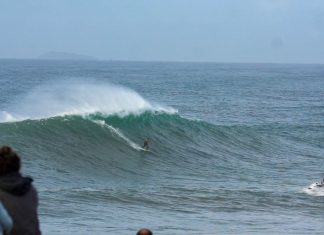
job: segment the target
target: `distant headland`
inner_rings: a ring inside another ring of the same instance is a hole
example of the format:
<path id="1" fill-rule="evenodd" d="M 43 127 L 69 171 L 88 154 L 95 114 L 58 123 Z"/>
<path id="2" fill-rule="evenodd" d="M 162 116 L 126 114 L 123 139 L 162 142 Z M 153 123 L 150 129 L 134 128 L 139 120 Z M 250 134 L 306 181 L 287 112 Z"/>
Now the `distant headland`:
<path id="1" fill-rule="evenodd" d="M 52 51 L 48 51 L 50 52 L 47 52 L 38 56 L 37 59 L 46 60 L 96 60 L 96 58 L 86 55 L 77 54 L 64 52 Z"/>

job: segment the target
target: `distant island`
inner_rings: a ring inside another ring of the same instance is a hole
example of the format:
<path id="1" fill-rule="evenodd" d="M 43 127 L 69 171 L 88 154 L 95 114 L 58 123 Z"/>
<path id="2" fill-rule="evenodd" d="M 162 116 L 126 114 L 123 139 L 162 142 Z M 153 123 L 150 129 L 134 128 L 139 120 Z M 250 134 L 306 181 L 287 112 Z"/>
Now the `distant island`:
<path id="1" fill-rule="evenodd" d="M 77 54 L 71 53 L 61 52 L 53 51 L 49 51 L 51 52 L 44 53 L 37 57 L 37 59 L 46 60 L 96 60 L 96 58 L 86 55 Z"/>

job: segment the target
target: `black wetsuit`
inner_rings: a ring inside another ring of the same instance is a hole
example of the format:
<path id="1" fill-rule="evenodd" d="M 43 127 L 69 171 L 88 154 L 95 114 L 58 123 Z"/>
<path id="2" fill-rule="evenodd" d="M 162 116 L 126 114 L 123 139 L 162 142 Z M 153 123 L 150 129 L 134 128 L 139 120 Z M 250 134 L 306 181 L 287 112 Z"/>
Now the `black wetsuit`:
<path id="1" fill-rule="evenodd" d="M 144 140 L 143 148 L 149 149 L 147 148 L 149 148 L 148 144 L 148 140 Z"/>

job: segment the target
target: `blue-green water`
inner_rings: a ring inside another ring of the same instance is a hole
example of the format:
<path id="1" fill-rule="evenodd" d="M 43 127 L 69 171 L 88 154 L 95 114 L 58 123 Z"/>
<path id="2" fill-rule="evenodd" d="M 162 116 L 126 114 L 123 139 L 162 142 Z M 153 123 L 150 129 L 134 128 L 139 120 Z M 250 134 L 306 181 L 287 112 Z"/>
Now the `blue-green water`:
<path id="1" fill-rule="evenodd" d="M 323 234 L 324 188 L 308 189 L 309 185 L 324 178 L 324 65 L 316 65 L 178 63 L 41 61 L 31 60 L 0 60 L 0 144 L 7 144 L 16 149 L 23 159 L 23 173 L 33 175 L 40 197 L 39 213 L 43 234 L 134 234 L 141 227 L 149 227 L 157 234 Z M 144 137 L 149 137 L 151 153 L 140 150 Z"/>

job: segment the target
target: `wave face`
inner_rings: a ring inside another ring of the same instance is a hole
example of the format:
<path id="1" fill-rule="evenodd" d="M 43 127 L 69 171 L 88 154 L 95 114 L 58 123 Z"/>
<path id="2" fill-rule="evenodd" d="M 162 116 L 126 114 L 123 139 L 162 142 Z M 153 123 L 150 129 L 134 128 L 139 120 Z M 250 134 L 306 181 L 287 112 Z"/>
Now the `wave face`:
<path id="1" fill-rule="evenodd" d="M 305 146 L 305 140 L 298 137 L 305 127 L 309 132 L 313 129 L 315 135 L 318 129 L 323 130 L 324 127 L 312 127 L 284 126 L 276 127 L 272 125 L 254 126 L 220 126 L 197 120 L 192 120 L 182 117 L 176 113 L 152 110 L 125 114 L 123 109 L 122 116 L 120 113 L 110 114 L 98 112 L 79 115 L 65 115 L 33 120 L 29 119 L 21 121 L 0 123 L 1 141 L 24 149 L 28 148 L 29 154 L 38 156 L 38 160 L 47 165 L 57 165 L 58 161 L 66 161 L 71 163 L 63 167 L 67 171 L 83 169 L 90 174 L 104 172 L 104 176 L 114 173 L 108 177 L 114 177 L 114 174 L 132 177 L 138 173 L 129 170 L 133 164 L 143 157 L 148 156 L 152 161 L 150 167 L 161 181 L 171 173 L 173 177 L 180 176 L 184 177 L 190 175 L 202 180 L 210 177 L 218 179 L 237 179 L 244 176 L 242 183 L 247 183 L 259 173 L 259 180 L 266 183 L 268 175 L 274 174 L 278 168 L 287 169 L 287 172 L 280 172 L 281 177 L 291 177 L 290 162 L 280 166 L 276 165 L 285 158 L 293 157 L 296 152 L 289 150 L 289 145 L 298 145 L 306 152 L 316 151 L 316 147 L 321 145 L 322 139 L 308 140 L 313 145 Z M 142 152 L 142 146 L 144 138 L 149 138 L 151 152 Z M 55 159 L 49 157 L 56 153 Z M 262 175 L 263 169 L 268 174 Z M 95 170 L 91 169 L 95 165 Z M 55 173 L 55 177 L 60 175 Z M 37 171 L 38 167 L 33 170 Z"/>

